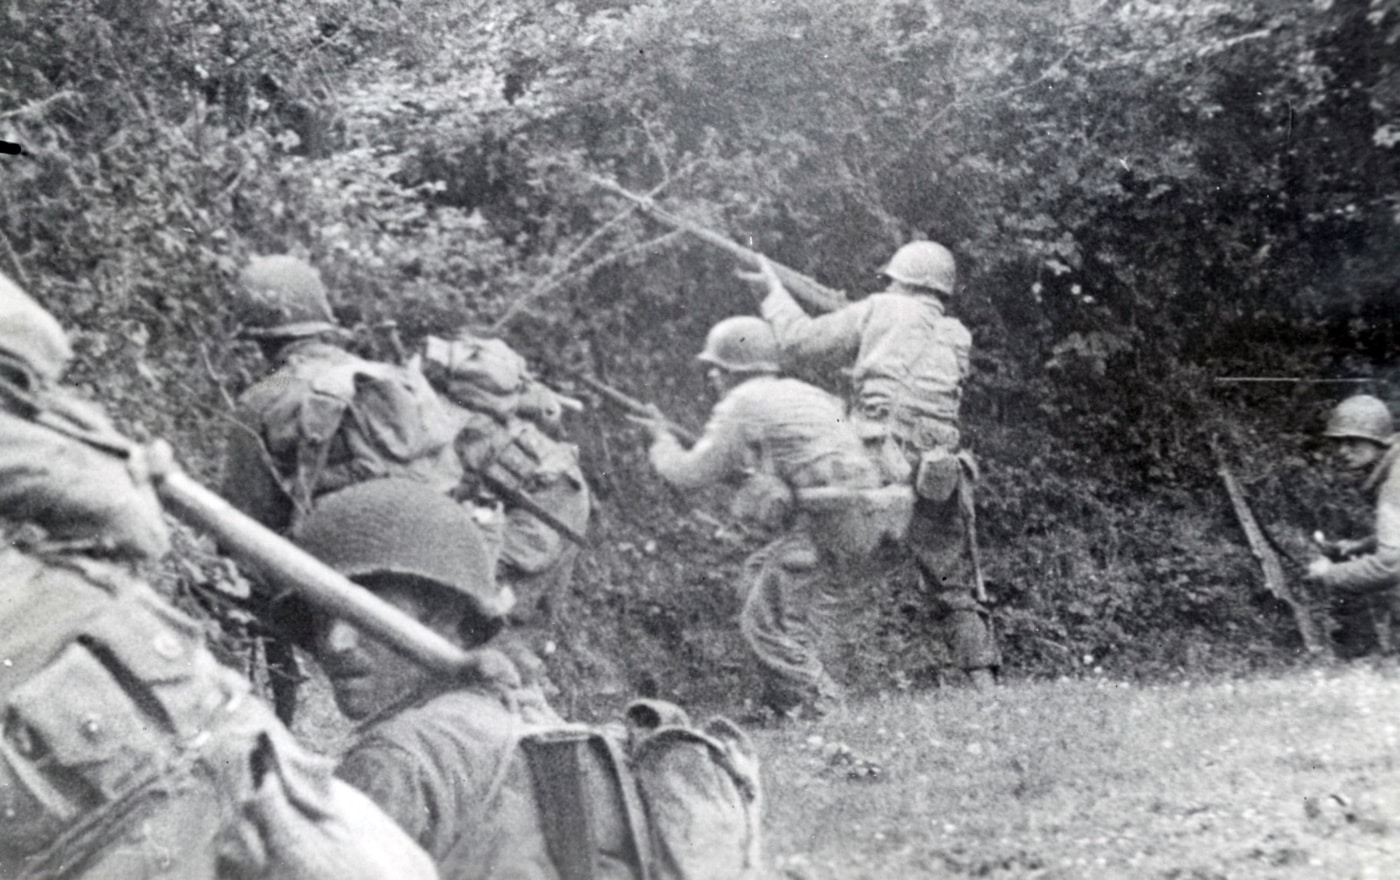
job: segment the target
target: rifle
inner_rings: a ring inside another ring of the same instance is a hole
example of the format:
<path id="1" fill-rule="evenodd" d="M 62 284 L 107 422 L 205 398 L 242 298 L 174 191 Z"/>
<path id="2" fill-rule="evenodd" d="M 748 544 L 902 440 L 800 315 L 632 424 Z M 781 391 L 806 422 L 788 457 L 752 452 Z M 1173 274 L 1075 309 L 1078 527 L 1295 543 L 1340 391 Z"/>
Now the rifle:
<path id="1" fill-rule="evenodd" d="M 1265 587 L 1269 593 L 1289 607 L 1305 649 L 1311 654 L 1330 657 L 1332 650 L 1329 636 L 1314 617 L 1309 603 L 1297 595 L 1288 582 L 1278 554 L 1268 536 L 1258 522 L 1237 479 L 1227 464 L 1218 439 L 1211 437 L 1210 445 L 1220 477 L 1238 522 L 1245 535 L 1251 553 L 1260 564 Z"/>
<path id="2" fill-rule="evenodd" d="M 651 198 L 628 190 L 614 181 L 598 175 L 588 175 L 591 183 L 636 204 L 658 221 L 689 234 L 730 254 L 745 263 L 758 268 L 764 255 L 739 244 L 729 238 L 706 227 L 673 214 L 658 206 Z M 770 264 L 785 287 L 796 297 L 819 311 L 834 311 L 849 303 L 846 293 L 826 286 L 812 278 L 785 265 L 769 260 Z"/>
<path id="3" fill-rule="evenodd" d="M 480 474 L 484 484 L 499 495 L 504 501 L 533 515 L 560 535 L 577 545 L 585 549 L 591 546 L 587 538 L 564 522 L 518 487 L 513 477 L 503 471 L 499 465 L 493 464 Z"/>
<path id="4" fill-rule="evenodd" d="M 180 471 L 174 470 L 153 476 L 154 488 L 176 516 L 191 526 L 212 534 L 232 555 L 325 612 L 343 618 L 370 635 L 390 645 L 426 667 L 439 672 L 456 675 L 478 670 L 481 659 L 447 640 L 412 617 L 363 588 L 281 536 L 274 533 Z M 134 454 L 138 445 L 113 431 L 98 433 L 57 417 L 45 405 L 8 382 L 0 381 L 0 398 L 16 413 L 43 427 L 125 460 Z"/>
<path id="5" fill-rule="evenodd" d="M 648 405 L 605 383 L 590 375 L 583 373 L 575 373 L 573 377 L 605 400 L 617 406 L 629 414 L 644 417 L 651 417 L 653 413 Z M 667 419 L 664 424 L 668 431 L 685 443 L 694 444 L 699 437 L 694 432 Z"/>
<path id="6" fill-rule="evenodd" d="M 1224 384 L 1276 383 L 1299 384 L 1356 384 L 1373 383 L 1379 380 L 1368 378 L 1327 378 L 1272 376 L 1222 376 L 1213 378 L 1212 382 Z"/>

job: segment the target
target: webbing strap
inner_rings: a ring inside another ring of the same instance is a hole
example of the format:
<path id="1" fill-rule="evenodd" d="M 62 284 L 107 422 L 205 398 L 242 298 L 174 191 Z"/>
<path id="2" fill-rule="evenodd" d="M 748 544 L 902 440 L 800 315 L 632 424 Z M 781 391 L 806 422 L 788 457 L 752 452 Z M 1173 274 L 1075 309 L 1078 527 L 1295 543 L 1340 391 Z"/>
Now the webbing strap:
<path id="1" fill-rule="evenodd" d="M 521 739 L 532 778 L 548 850 L 562 880 L 593 880 L 596 848 L 593 820 L 584 769 L 591 732 L 584 730 L 553 730 L 533 733 Z"/>
<path id="2" fill-rule="evenodd" d="M 654 880 L 654 858 L 651 845 L 650 828 L 646 811 L 631 773 L 630 764 L 619 743 L 605 736 L 597 736 L 596 741 L 600 743 L 609 765 L 611 778 L 615 781 L 625 815 L 629 837 L 633 847 L 638 880 Z"/>

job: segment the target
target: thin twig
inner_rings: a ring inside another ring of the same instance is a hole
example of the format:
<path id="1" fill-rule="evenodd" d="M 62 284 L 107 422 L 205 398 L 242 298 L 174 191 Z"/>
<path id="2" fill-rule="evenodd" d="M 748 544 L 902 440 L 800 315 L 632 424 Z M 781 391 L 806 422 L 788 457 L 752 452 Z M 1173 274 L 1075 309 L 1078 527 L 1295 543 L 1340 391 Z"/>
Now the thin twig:
<path id="1" fill-rule="evenodd" d="M 13 266 L 14 271 L 17 278 L 23 287 L 27 289 L 30 287 L 30 282 L 19 257 L 10 241 L 9 236 L 0 235 L 0 242 L 3 242 L 7 253 Z"/>
<path id="2" fill-rule="evenodd" d="M 7 119 L 32 113 L 45 108 L 45 107 L 62 99 L 77 98 L 77 93 L 70 90 L 63 90 L 45 98 L 33 101 L 21 107 L 0 114 L 0 119 Z"/>
<path id="3" fill-rule="evenodd" d="M 226 405 L 231 412 L 236 412 L 237 404 L 224 385 L 222 379 L 215 370 L 210 359 L 206 346 L 201 342 L 198 347 L 202 362 L 211 381 L 219 392 Z"/>
<path id="4" fill-rule="evenodd" d="M 587 236 L 584 240 L 567 255 L 560 265 L 560 269 L 549 276 L 526 293 L 516 298 L 505 311 L 491 326 L 491 332 L 498 333 L 530 302 L 558 286 L 563 281 L 578 273 L 567 273 L 563 271 L 586 250 L 609 230 L 629 217 L 638 210 L 638 205 L 630 205 L 604 223 Z M 686 166 L 674 177 L 668 177 L 650 191 L 647 197 L 654 197 L 678 178 L 686 174 L 695 167 L 695 163 L 691 163 Z"/>

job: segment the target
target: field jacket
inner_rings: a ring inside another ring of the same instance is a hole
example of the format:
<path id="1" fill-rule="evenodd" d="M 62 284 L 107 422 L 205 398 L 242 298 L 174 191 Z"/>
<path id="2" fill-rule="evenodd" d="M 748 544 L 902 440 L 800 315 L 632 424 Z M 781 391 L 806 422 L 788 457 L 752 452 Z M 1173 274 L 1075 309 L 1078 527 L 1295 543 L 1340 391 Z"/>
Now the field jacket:
<path id="1" fill-rule="evenodd" d="M 528 770 L 515 745 L 528 724 L 559 721 L 546 706 L 517 703 L 507 688 L 485 684 L 433 694 L 368 726 L 342 760 L 336 775 L 364 792 L 426 850 L 437 865 L 442 880 L 553 880 L 558 876 L 548 851 L 541 818 Z"/>
<path id="2" fill-rule="evenodd" d="M 942 304 L 935 296 L 880 292 L 828 314 L 815 317 L 807 315 L 785 288 L 774 286 L 761 305 L 762 316 L 770 322 L 780 343 L 785 361 L 852 364 L 853 413 L 877 422 L 887 422 L 889 428 L 918 443 L 919 435 L 940 435 L 938 444 L 955 448 L 963 385 L 970 371 L 971 334 L 960 321 L 946 315 Z"/>
<path id="3" fill-rule="evenodd" d="M 819 388 L 796 379 L 762 375 L 753 377 L 729 390 L 716 405 L 700 439 L 687 451 L 671 434 L 659 434 L 650 450 L 650 461 L 659 474 L 670 483 L 681 488 L 697 488 L 759 472 L 776 477 L 794 488 L 829 485 L 864 484 L 870 469 L 861 441 L 851 428 L 839 401 Z"/>
<path id="4" fill-rule="evenodd" d="M 1367 479 L 1365 489 L 1376 493 L 1375 551 L 1334 565 L 1318 580 L 1327 587 L 1344 592 L 1374 592 L 1400 586 L 1400 434 L 1392 438 L 1389 448 Z"/>

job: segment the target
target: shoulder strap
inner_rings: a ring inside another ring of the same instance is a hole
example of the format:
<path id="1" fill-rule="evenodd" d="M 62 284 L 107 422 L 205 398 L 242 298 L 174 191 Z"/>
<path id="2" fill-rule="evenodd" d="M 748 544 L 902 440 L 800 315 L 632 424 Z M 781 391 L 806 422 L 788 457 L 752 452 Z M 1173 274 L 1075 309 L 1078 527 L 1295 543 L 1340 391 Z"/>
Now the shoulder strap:
<path id="1" fill-rule="evenodd" d="M 600 784 L 606 787 L 606 793 L 620 808 L 631 850 L 630 861 L 639 880 L 653 880 L 652 858 L 646 814 L 621 745 L 605 735 L 587 728 L 567 727 L 526 733 L 519 741 L 532 777 L 548 851 L 562 880 L 595 880 L 600 849 L 596 835 L 593 797 L 602 793 L 590 787 L 590 767 L 601 772 Z"/>

